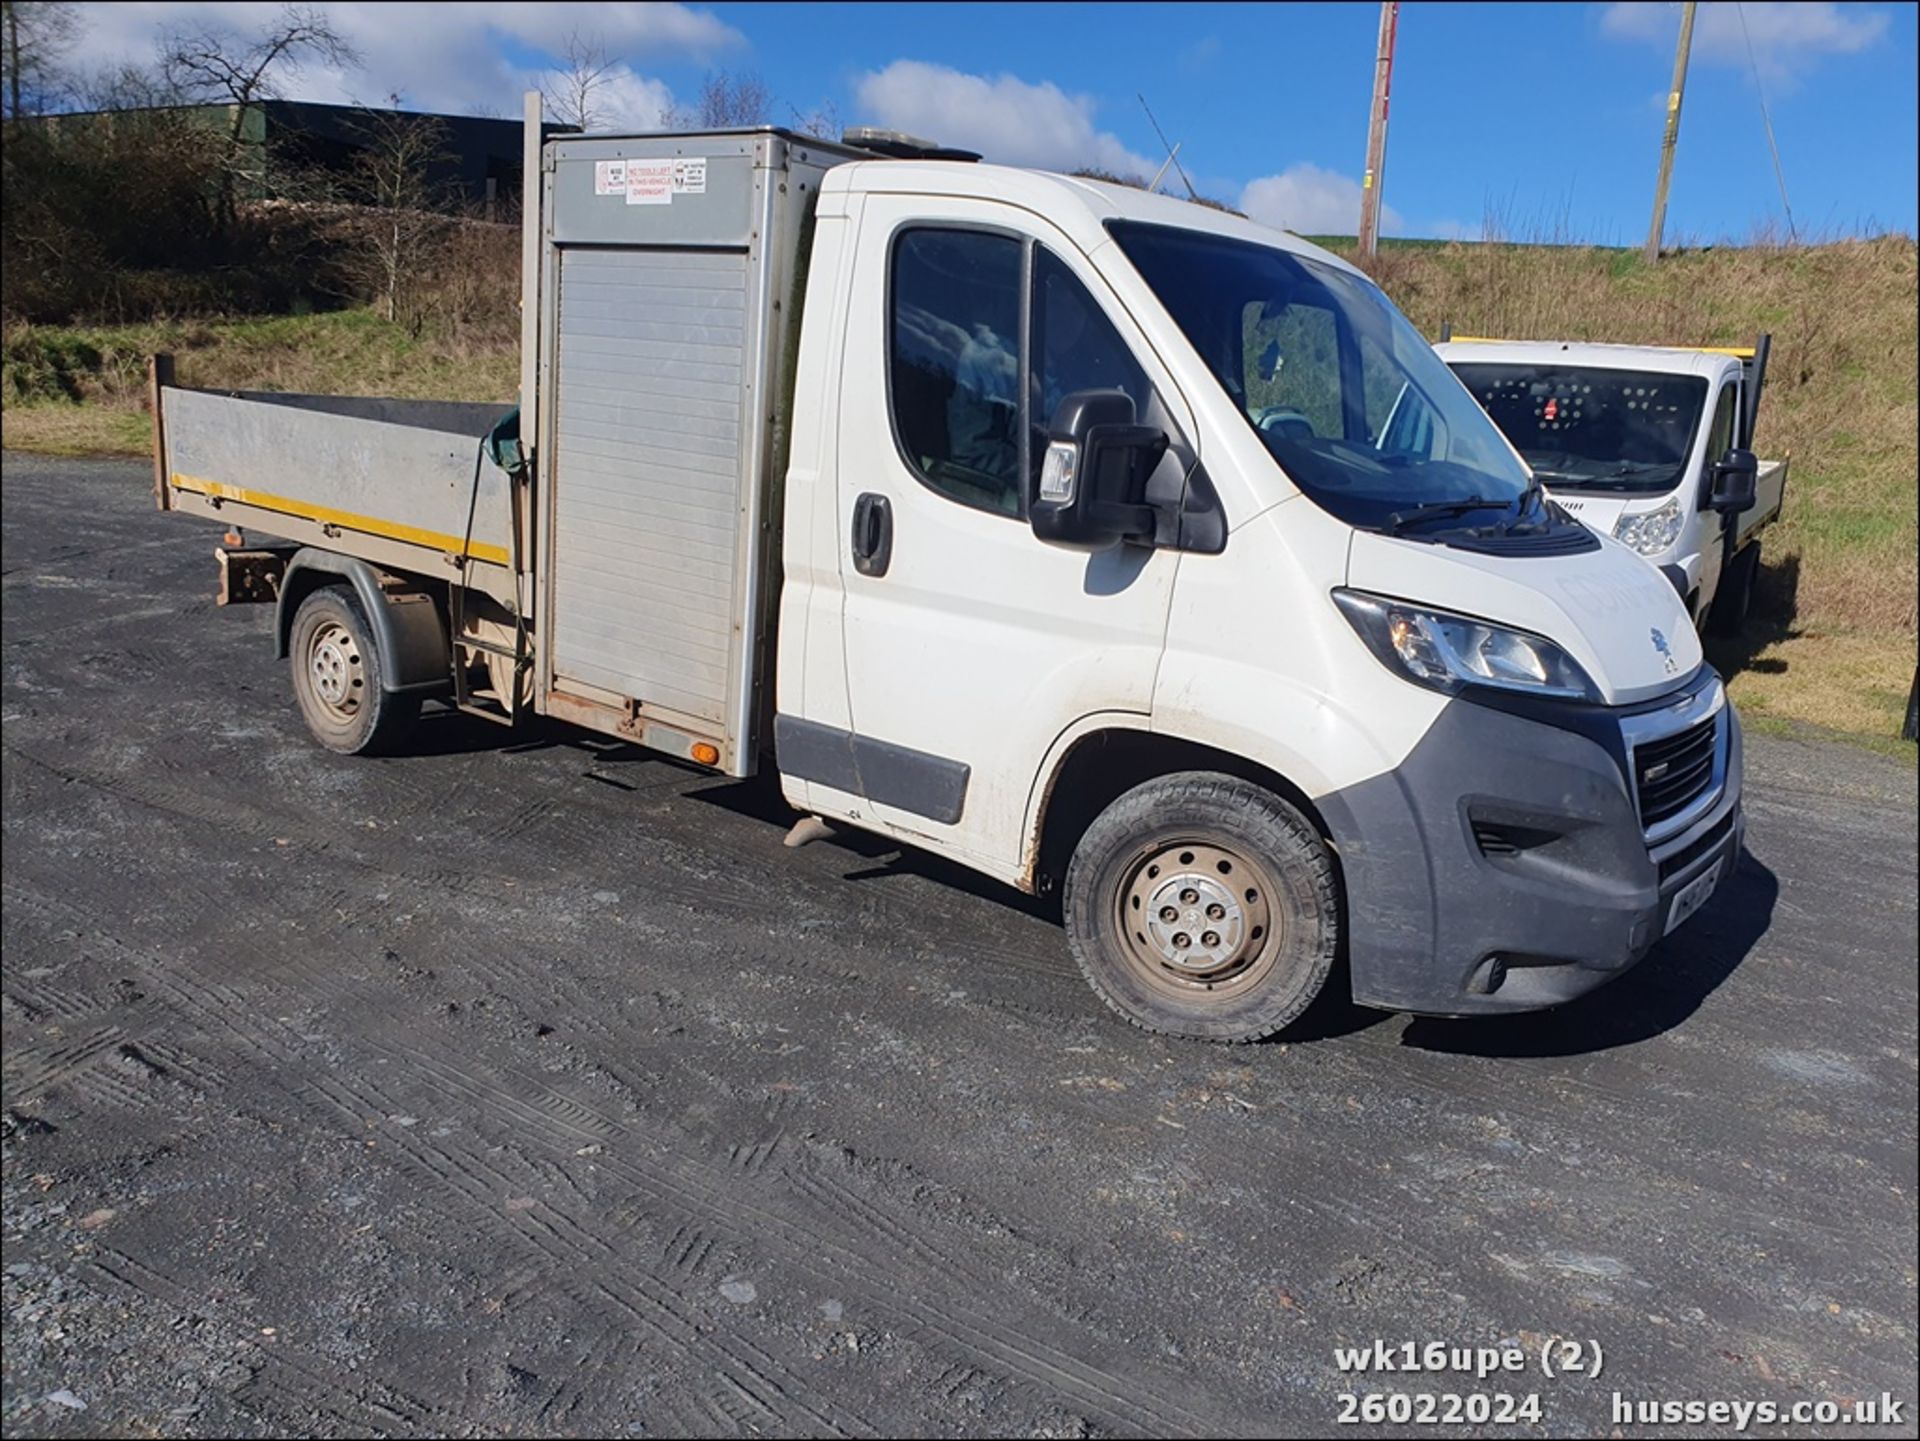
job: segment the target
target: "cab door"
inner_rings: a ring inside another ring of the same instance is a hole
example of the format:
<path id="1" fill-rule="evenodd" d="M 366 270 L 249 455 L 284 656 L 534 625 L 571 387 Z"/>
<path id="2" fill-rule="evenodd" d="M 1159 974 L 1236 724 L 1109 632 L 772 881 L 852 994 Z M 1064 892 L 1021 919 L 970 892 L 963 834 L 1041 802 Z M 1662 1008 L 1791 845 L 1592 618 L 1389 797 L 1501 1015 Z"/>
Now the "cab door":
<path id="1" fill-rule="evenodd" d="M 1699 487 L 1692 502 L 1697 510 L 1695 525 L 1689 528 L 1698 540 L 1699 574 L 1695 623 L 1703 624 L 1729 554 L 1728 542 L 1734 534 L 1737 518 L 1708 508 L 1712 488 L 1714 468 L 1736 441 L 1740 391 L 1738 379 L 1727 377 L 1715 400 L 1699 472 Z"/>
<path id="2" fill-rule="evenodd" d="M 1040 542 L 1025 517 L 1052 407 L 1073 390 L 1119 387 L 1134 398 L 1137 414 L 1190 436 L 1193 423 L 1137 329 L 1072 245 L 1030 214 L 982 201 L 868 195 L 859 238 L 841 389 L 838 462 L 845 656 L 852 722 L 834 782 L 843 809 L 967 855 L 977 867 L 1012 878 L 1019 869 L 1027 804 L 1041 762 L 1066 727 L 1092 712 L 1148 713 L 1178 558 L 1174 552 L 1123 544 L 1092 552 Z"/>

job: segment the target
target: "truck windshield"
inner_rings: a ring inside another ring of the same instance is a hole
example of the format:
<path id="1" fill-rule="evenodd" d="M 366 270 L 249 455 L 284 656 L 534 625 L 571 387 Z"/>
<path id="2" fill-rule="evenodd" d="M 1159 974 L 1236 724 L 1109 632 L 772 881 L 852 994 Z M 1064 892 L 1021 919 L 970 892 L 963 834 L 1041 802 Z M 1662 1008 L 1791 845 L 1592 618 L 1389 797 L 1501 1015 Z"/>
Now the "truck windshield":
<path id="1" fill-rule="evenodd" d="M 1534 500 L 1526 468 L 1420 335 L 1373 284 L 1345 270 L 1273 247 L 1169 227 L 1114 222 L 1110 228 L 1120 246 L 1295 484 L 1329 512 L 1358 527 L 1424 532 L 1497 523 L 1501 509 L 1516 522 Z"/>
<path id="2" fill-rule="evenodd" d="M 1656 493 L 1673 489 L 1685 472 L 1705 402 L 1708 382 L 1700 376 L 1586 367 L 1458 362 L 1452 368 L 1542 480 L 1554 488 Z"/>

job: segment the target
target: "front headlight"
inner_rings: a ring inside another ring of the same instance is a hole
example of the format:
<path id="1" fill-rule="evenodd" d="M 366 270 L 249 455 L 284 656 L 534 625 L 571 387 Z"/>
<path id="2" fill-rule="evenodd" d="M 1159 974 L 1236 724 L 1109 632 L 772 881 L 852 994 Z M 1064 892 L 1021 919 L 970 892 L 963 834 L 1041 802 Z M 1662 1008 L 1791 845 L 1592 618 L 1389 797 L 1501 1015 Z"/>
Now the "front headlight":
<path id="1" fill-rule="evenodd" d="M 1598 690 L 1580 665 L 1556 643 L 1537 635 L 1469 617 L 1352 590 L 1335 589 L 1333 600 L 1380 661 L 1415 683 L 1450 694 L 1464 686 L 1481 686 L 1570 699 L 1599 700 Z"/>
<path id="2" fill-rule="evenodd" d="M 1658 555 L 1668 549 L 1678 536 L 1683 524 L 1683 511 L 1676 497 L 1653 511 L 1631 515 L 1623 515 L 1616 523 L 1614 537 L 1644 556 Z"/>

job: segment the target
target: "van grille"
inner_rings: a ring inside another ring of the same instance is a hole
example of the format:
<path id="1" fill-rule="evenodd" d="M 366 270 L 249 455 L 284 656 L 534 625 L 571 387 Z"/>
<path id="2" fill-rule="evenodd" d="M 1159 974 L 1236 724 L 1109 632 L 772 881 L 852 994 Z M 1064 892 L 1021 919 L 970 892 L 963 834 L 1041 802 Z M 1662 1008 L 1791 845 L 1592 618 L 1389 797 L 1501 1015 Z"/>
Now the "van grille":
<path id="1" fill-rule="evenodd" d="M 1715 715 L 1677 733 L 1640 743 L 1633 752 L 1633 764 L 1642 825 L 1649 830 L 1684 810 L 1707 790 L 1713 779 L 1718 719 Z"/>

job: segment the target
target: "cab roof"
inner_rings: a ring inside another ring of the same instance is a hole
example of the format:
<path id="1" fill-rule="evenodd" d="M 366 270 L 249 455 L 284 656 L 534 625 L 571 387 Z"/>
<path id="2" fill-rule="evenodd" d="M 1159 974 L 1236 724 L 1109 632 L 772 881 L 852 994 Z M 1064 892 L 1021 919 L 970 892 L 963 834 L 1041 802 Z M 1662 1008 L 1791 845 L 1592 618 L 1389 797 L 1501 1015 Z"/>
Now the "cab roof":
<path id="1" fill-rule="evenodd" d="M 1110 221 L 1135 221 L 1235 239 L 1284 250 L 1362 275 L 1351 263 L 1286 231 L 1263 225 L 1238 215 L 1137 188 L 1050 172 L 982 163 L 888 159 L 852 162 L 833 167 L 822 180 L 822 193 L 888 193 L 980 199 L 1019 206 L 1051 222 L 1089 253 L 1112 239 L 1105 228 Z"/>
<path id="2" fill-rule="evenodd" d="M 1459 338 L 1436 345 L 1435 349 L 1447 362 L 1528 365 L 1550 364 L 1598 369 L 1618 369 L 1670 374 L 1712 376 L 1741 363 L 1742 352 L 1726 349 L 1643 346 L 1603 343 L 1472 339 Z"/>

